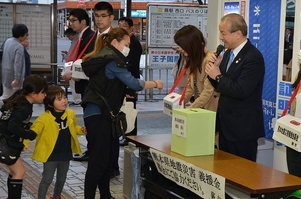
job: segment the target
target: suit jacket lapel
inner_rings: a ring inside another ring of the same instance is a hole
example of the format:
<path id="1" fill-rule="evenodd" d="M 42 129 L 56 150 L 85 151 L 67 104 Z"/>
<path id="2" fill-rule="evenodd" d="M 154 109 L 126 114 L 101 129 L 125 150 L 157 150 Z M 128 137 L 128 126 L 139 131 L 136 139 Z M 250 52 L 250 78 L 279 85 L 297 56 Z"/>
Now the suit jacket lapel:
<path id="1" fill-rule="evenodd" d="M 222 61 L 220 65 L 220 69 L 223 74 L 227 73 L 226 72 L 226 68 L 227 68 L 228 61 L 230 58 L 230 50 L 227 50 L 224 54 L 223 60 Z"/>
<path id="2" fill-rule="evenodd" d="M 226 73 L 228 74 L 235 70 L 240 63 L 243 59 L 246 53 L 246 52 L 251 44 L 249 40 L 248 41 L 236 56 L 233 60 L 233 61 L 228 70 Z"/>

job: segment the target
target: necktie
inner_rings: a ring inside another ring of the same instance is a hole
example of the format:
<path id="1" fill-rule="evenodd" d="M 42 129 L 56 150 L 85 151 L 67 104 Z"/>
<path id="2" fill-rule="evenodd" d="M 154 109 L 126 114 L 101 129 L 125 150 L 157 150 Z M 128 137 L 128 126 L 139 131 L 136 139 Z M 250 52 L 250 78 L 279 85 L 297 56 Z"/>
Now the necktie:
<path id="1" fill-rule="evenodd" d="M 232 50 L 231 49 L 230 56 L 227 66 L 226 71 L 227 72 L 234 58 L 234 54 Z"/>

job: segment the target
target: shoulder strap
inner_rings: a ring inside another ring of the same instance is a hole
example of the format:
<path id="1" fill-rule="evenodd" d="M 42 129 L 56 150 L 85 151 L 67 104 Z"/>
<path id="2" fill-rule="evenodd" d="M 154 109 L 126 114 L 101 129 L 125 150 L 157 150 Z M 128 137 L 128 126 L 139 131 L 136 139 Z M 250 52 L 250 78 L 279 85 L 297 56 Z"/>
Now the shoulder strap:
<path id="1" fill-rule="evenodd" d="M 172 93 L 182 78 L 184 74 L 185 74 L 187 69 L 185 68 L 183 68 L 183 69 L 176 80 L 174 84 L 170 90 L 168 94 Z M 184 100 L 187 87 L 188 83 L 188 80 L 183 91 L 181 95 L 180 102 L 179 100 L 179 105 L 182 105 L 182 103 Z"/>
<path id="2" fill-rule="evenodd" d="M 79 54 L 76 60 L 82 57 L 82 56 L 90 44 L 97 33 L 97 31 L 94 31 L 94 33 L 92 37 L 90 39 L 88 43 L 87 43 L 85 47 L 80 54 L 80 56 Z"/>
<path id="3" fill-rule="evenodd" d="M 297 86 L 294 90 L 294 91 L 287 105 L 282 113 L 281 117 L 285 116 L 289 107 L 290 107 L 297 94 L 300 87 L 300 83 L 301 81 L 300 81 Z"/>
<path id="4" fill-rule="evenodd" d="M 186 72 L 186 70 L 188 69 L 184 68 L 179 75 L 172 87 L 169 92 L 169 94 L 173 92 L 176 87 L 179 83 L 183 76 Z"/>
<path id="5" fill-rule="evenodd" d="M 108 108 L 111 115 L 111 117 L 115 117 L 112 110 L 106 100 L 99 92 L 94 89 L 92 89 L 97 95 L 101 97 L 101 98 L 104 102 Z"/>
<path id="6" fill-rule="evenodd" d="M 79 39 L 78 39 L 73 47 L 73 48 L 66 61 L 66 62 L 70 62 L 70 61 L 73 56 L 73 54 L 74 54 L 76 49 L 78 49 L 79 43 Z M 75 61 L 74 59 L 73 61 Z"/>

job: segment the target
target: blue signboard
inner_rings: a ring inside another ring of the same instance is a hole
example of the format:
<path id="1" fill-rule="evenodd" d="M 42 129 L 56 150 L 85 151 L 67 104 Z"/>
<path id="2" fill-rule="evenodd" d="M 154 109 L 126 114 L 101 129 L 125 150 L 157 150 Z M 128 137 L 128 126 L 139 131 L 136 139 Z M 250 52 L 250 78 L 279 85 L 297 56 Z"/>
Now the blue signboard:
<path id="1" fill-rule="evenodd" d="M 240 14 L 240 11 L 239 2 L 225 2 L 224 5 L 224 15 L 231 13 L 235 13 Z"/>
<path id="2" fill-rule="evenodd" d="M 131 10 L 131 17 L 147 18 L 146 17 L 146 10 Z"/>
<path id="3" fill-rule="evenodd" d="M 273 134 L 274 122 L 276 114 L 276 96 L 278 65 L 279 34 L 280 25 L 281 7 L 281 0 L 250 0 L 249 13 L 249 38 L 252 44 L 256 46 L 260 50 L 263 55 L 265 62 L 265 73 L 263 93 L 262 97 L 264 117 L 265 130 L 267 138 L 271 139 Z"/>

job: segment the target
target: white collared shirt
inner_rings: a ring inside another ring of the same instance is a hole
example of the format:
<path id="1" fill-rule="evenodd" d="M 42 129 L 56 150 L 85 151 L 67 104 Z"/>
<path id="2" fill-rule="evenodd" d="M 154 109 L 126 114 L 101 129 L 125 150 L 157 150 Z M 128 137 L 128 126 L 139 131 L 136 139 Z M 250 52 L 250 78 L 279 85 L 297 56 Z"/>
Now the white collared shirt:
<path id="1" fill-rule="evenodd" d="M 89 28 L 89 26 L 88 26 L 82 30 L 79 35 L 79 39 L 81 39 L 83 34 L 85 30 Z"/>
<path id="2" fill-rule="evenodd" d="M 239 45 L 239 46 L 232 50 L 234 54 L 234 56 L 233 61 L 234 59 L 244 46 L 247 42 L 248 41 L 246 38 L 246 40 Z"/>
<path id="3" fill-rule="evenodd" d="M 102 34 L 108 33 L 112 27 L 110 25 L 110 27 L 106 29 L 106 30 L 101 33 L 100 33 L 98 29 L 98 32 L 97 36 L 98 36 Z"/>

